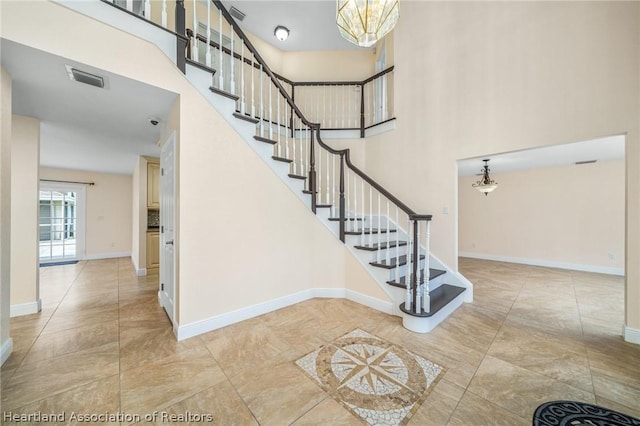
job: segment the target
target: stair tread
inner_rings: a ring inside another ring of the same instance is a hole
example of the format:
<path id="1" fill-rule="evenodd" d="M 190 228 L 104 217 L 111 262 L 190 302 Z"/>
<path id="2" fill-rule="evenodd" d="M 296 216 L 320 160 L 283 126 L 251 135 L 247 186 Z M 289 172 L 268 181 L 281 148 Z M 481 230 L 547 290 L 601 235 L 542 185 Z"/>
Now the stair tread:
<path id="1" fill-rule="evenodd" d="M 330 204 L 318 204 L 317 203 L 316 208 L 330 208 L 333 206 Z"/>
<path id="2" fill-rule="evenodd" d="M 234 112 L 233 115 L 235 117 L 242 120 L 250 122 L 254 124 L 256 124 L 260 121 L 259 120 L 250 116 L 251 115 L 242 114 L 239 112 Z"/>
<path id="3" fill-rule="evenodd" d="M 345 218 L 345 221 L 361 221 L 364 219 L 360 218 Z M 328 219 L 330 221 L 340 221 L 340 218 L 337 218 L 333 217 Z"/>
<path id="4" fill-rule="evenodd" d="M 444 284 L 429 292 L 431 309 L 428 313 L 423 310 L 419 313 L 408 311 L 405 307 L 405 303 L 400 304 L 400 309 L 406 314 L 417 317 L 430 317 L 434 315 L 457 297 L 467 289 L 447 284 Z"/>
<path id="5" fill-rule="evenodd" d="M 387 281 L 387 284 L 397 287 L 402 288 L 406 288 L 406 276 L 402 276 L 396 281 Z M 446 271 L 432 268 L 430 268 L 429 279 L 430 281 L 442 275 L 446 274 Z M 423 269 L 419 270 L 422 274 Z"/>
<path id="6" fill-rule="evenodd" d="M 364 235 L 373 234 L 392 232 L 391 233 L 397 232 L 397 230 L 395 229 L 388 230 L 383 228 L 378 229 L 376 228 L 365 228 L 364 230 Z M 361 235 L 363 232 L 361 231 L 348 231 L 344 233 L 347 235 Z"/>
<path id="7" fill-rule="evenodd" d="M 392 269 L 398 266 L 402 266 L 407 264 L 407 255 L 402 255 L 398 257 L 393 257 L 389 259 L 389 263 L 387 263 L 386 259 L 380 260 L 378 261 L 370 262 L 370 265 L 387 269 Z M 420 255 L 419 257 L 420 261 L 425 259 L 425 255 Z M 397 264 L 395 263 L 397 259 Z"/>
<path id="8" fill-rule="evenodd" d="M 195 67 L 199 68 L 212 74 L 212 76 L 216 73 L 215 69 L 208 66 L 199 62 L 193 60 L 189 58 L 185 58 L 186 63 L 187 63 Z"/>
<path id="9" fill-rule="evenodd" d="M 307 190 L 306 190 L 301 191 L 305 194 L 307 194 L 312 195 L 313 193 L 313 191 Z"/>
<path id="10" fill-rule="evenodd" d="M 386 249 L 387 247 L 387 242 L 384 242 L 380 243 L 376 243 L 369 245 L 367 244 L 363 245 L 359 245 L 353 246 L 357 249 L 369 251 L 376 251 L 380 249 Z M 390 248 L 394 248 L 396 247 L 398 242 L 396 241 L 391 241 L 389 247 Z M 408 242 L 404 241 L 399 241 L 399 246 L 406 246 Z"/>
<path id="11" fill-rule="evenodd" d="M 266 138 L 259 136 L 254 136 L 254 139 L 258 141 L 274 145 L 277 144 L 277 141 Z"/>
<path id="12" fill-rule="evenodd" d="M 272 158 L 273 160 L 282 162 L 291 163 L 294 161 L 292 160 L 287 158 L 275 156 L 272 156 Z"/>
<path id="13" fill-rule="evenodd" d="M 209 89 L 214 93 L 231 99 L 235 101 L 239 101 L 239 97 L 223 90 L 221 90 L 212 86 Z"/>
<path id="14" fill-rule="evenodd" d="M 293 174 L 288 174 L 289 177 L 292 178 L 297 179 L 304 180 L 308 179 L 305 176 Z"/>

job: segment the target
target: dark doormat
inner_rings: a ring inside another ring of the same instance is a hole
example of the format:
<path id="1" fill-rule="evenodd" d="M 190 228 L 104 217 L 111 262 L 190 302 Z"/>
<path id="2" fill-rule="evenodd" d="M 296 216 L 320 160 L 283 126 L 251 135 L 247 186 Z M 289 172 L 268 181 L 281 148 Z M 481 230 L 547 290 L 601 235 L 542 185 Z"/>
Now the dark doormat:
<path id="1" fill-rule="evenodd" d="M 61 261 L 57 262 L 41 263 L 38 265 L 41 267 L 55 266 L 66 265 L 77 264 L 78 262 L 78 260 L 74 260 L 72 261 Z"/>
<path id="2" fill-rule="evenodd" d="M 539 406 L 536 410 L 533 416 L 533 426 L 540 426 L 632 426 L 640 426 L 640 419 L 635 418 L 619 412 L 603 407 L 586 403 L 571 401 L 550 401 Z"/>

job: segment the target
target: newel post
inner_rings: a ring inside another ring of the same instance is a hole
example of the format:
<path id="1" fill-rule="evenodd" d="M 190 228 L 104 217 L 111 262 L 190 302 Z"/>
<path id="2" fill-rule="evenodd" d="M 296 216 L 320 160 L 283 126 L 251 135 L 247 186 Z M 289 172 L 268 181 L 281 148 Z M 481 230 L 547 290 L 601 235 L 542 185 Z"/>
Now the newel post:
<path id="1" fill-rule="evenodd" d="M 345 180 L 345 172 L 344 168 L 345 164 L 345 153 L 341 151 L 340 156 L 340 162 L 339 185 L 339 227 L 340 239 L 344 244 L 345 240 L 345 231 L 346 227 L 345 218 Z"/>
<path id="2" fill-rule="evenodd" d="M 316 214 L 317 207 L 317 184 L 316 180 L 315 159 L 315 141 L 314 136 L 316 131 L 319 131 L 319 127 L 315 126 L 311 126 L 312 130 L 311 135 L 309 155 L 310 155 L 309 182 L 309 189 L 311 193 L 311 208 L 313 213 Z"/>
<path id="3" fill-rule="evenodd" d="M 360 94 L 361 94 L 360 101 L 360 137 L 363 138 L 365 137 L 365 97 L 364 99 L 365 84 L 361 84 L 360 89 L 361 87 Z"/>
<path id="4" fill-rule="evenodd" d="M 185 58 L 187 53 L 187 48 L 189 41 L 186 35 L 186 22 L 184 0 L 176 0 L 175 13 L 175 25 L 177 37 L 176 64 L 179 69 L 184 73 L 186 72 L 186 62 Z"/>

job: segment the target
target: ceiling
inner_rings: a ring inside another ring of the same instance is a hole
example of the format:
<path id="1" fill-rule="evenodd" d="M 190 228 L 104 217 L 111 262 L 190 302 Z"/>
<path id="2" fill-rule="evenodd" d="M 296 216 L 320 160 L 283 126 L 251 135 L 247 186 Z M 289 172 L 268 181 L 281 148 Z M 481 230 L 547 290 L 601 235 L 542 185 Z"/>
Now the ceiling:
<path id="1" fill-rule="evenodd" d="M 232 5 L 245 14 L 245 19 L 239 22 L 241 28 L 255 35 L 283 51 L 336 50 L 349 50 L 364 49 L 343 39 L 337 28 L 336 21 L 336 0 L 306 0 L 284 1 L 262 0 L 223 0 L 222 2 L 228 11 Z M 289 38 L 285 41 L 280 41 L 275 38 L 274 31 L 278 24 L 287 27 L 290 31 Z"/>
<path id="2" fill-rule="evenodd" d="M 601 161 L 620 160 L 625 158 L 625 135 L 618 135 L 569 144 L 556 145 L 533 149 L 517 151 L 462 160 L 458 161 L 458 176 L 468 176 L 480 174 L 484 164 L 482 160 L 490 158 L 489 165 L 491 173 L 503 173 L 537 168 L 572 165 L 577 162 L 594 160 Z"/>
<path id="3" fill-rule="evenodd" d="M 120 174 L 132 174 L 139 155 L 159 156 L 160 151 L 156 144 L 160 136 L 163 124 L 177 98 L 177 94 L 124 77 L 3 39 L 1 43 L 1 64 L 12 76 L 13 113 L 41 120 L 40 166 Z M 70 80 L 65 64 L 105 78 L 105 88 L 102 89 Z M 150 124 L 149 117 L 158 118 L 160 122 L 156 127 Z"/>

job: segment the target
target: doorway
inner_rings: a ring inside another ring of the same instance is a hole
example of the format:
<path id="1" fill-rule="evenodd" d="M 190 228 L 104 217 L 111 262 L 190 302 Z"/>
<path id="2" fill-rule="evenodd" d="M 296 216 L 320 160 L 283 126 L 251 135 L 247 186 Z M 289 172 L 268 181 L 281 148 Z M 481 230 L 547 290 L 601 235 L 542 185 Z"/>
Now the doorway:
<path id="1" fill-rule="evenodd" d="M 39 233 L 39 263 L 45 263 L 78 260 L 82 258 L 84 253 L 85 189 L 82 185 L 47 183 L 41 182 L 39 193 L 39 218 L 38 223 Z"/>

